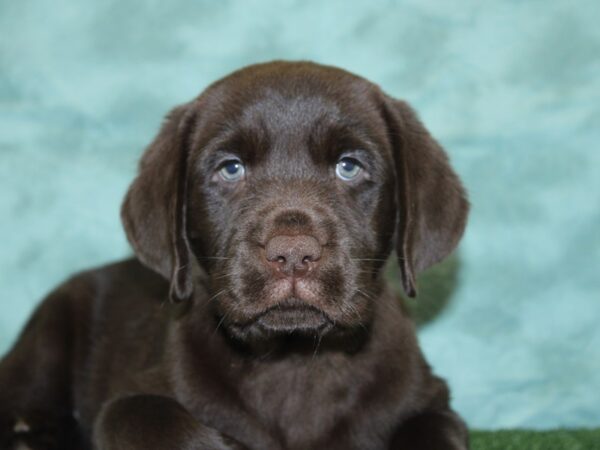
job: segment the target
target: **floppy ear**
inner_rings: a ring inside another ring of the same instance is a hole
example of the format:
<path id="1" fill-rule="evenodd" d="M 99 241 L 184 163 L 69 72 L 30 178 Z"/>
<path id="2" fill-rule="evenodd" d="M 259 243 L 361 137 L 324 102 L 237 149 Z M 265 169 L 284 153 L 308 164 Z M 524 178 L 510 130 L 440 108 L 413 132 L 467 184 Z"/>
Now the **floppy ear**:
<path id="1" fill-rule="evenodd" d="M 465 191 L 458 177 L 451 167 L 446 153 L 425 128 L 411 107 L 405 102 L 386 97 L 384 101 L 384 110 L 390 131 L 396 172 L 396 201 L 397 205 L 396 232 L 396 249 L 398 256 L 404 290 L 411 297 L 416 296 L 416 276 L 451 253 L 457 245 L 464 231 L 469 207 Z"/>
<path id="2" fill-rule="evenodd" d="M 127 192 L 121 211 L 121 217 L 127 237 L 140 261 L 145 265 L 161 274 L 170 281 L 170 299 L 176 302 L 189 298 L 192 294 L 191 264 L 191 252 L 186 233 L 188 138 L 194 115 L 188 103 L 174 109 L 167 116 L 157 136 L 144 153 L 140 162 L 138 174 Z"/>

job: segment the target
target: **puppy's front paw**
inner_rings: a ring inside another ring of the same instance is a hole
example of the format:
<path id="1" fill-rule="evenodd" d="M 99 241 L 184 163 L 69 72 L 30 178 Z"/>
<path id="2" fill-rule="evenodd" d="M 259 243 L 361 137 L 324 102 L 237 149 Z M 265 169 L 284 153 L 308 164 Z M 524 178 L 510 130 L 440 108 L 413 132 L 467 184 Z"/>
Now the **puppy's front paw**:
<path id="1" fill-rule="evenodd" d="M 68 431 L 61 427 L 54 424 L 52 420 L 49 421 L 42 426 L 36 424 L 35 420 L 31 420 L 23 417 L 0 418 L 0 450 L 66 450 L 71 448 L 73 440 L 68 438 Z"/>
<path id="2" fill-rule="evenodd" d="M 8 448 L 11 450 L 37 450 L 29 446 L 26 442 L 17 439 L 11 447 Z"/>
<path id="3" fill-rule="evenodd" d="M 33 450 L 26 442 L 31 432 L 31 427 L 24 419 L 20 418 L 14 419 L 4 415 L 0 420 L 0 450 Z"/>

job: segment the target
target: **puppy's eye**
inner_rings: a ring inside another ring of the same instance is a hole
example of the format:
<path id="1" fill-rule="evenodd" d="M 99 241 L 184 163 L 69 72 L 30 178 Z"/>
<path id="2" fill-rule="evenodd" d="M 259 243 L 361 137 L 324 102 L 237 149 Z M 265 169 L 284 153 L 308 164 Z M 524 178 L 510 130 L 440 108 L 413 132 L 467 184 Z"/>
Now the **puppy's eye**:
<path id="1" fill-rule="evenodd" d="M 224 162 L 219 172 L 220 177 L 224 180 L 229 182 L 233 182 L 238 181 L 242 179 L 245 173 L 245 169 L 242 163 L 238 160 L 229 160 Z"/>
<path id="2" fill-rule="evenodd" d="M 356 160 L 352 158 L 348 157 L 342 157 L 338 162 L 336 166 L 336 173 L 337 177 L 345 181 L 349 181 L 355 179 L 359 175 L 362 170 L 360 163 Z"/>

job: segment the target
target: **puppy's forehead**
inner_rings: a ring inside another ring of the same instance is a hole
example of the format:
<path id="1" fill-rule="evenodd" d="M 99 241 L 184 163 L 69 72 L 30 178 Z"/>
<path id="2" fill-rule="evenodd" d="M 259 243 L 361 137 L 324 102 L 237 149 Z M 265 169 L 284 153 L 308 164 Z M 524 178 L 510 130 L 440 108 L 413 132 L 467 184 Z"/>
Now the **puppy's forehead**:
<path id="1" fill-rule="evenodd" d="M 342 115 L 338 104 L 317 94 L 310 95 L 306 94 L 290 97 L 272 89 L 265 89 L 262 96 L 247 105 L 240 114 L 239 126 L 248 132 L 266 136 L 268 144 L 260 157 L 263 161 L 263 169 L 267 175 L 275 175 L 291 177 L 301 175 L 312 174 L 312 165 L 315 161 L 327 158 L 315 146 L 311 146 L 311 140 L 333 124 L 342 121 Z M 286 160 L 286 164 L 281 163 Z"/>
<path id="2" fill-rule="evenodd" d="M 376 88 L 373 84 L 362 78 L 340 69 L 311 63 L 276 62 L 251 66 L 234 73 L 210 86 L 203 95 L 210 109 L 235 120 L 247 122 L 259 119 L 269 119 L 268 125 L 286 125 L 304 123 L 326 115 L 331 119 L 338 119 L 368 115 L 373 106 L 374 93 Z"/>
<path id="3" fill-rule="evenodd" d="M 284 134 L 305 134 L 317 123 L 326 121 L 331 123 L 342 120 L 343 116 L 339 105 L 334 101 L 321 96 L 317 92 L 293 96 L 286 95 L 272 88 L 265 88 L 253 101 L 247 102 L 241 111 L 238 119 L 240 126 L 250 129 L 257 126 L 261 127 L 272 136 L 280 136 Z"/>

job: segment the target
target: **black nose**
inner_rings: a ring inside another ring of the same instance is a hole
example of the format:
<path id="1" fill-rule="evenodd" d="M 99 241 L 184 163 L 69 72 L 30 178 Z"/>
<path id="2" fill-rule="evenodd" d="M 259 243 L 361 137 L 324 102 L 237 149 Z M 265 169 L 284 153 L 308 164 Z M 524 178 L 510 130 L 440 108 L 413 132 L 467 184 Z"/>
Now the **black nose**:
<path id="1" fill-rule="evenodd" d="M 315 268 L 321 256 L 321 246 L 317 239 L 308 235 L 297 235 L 293 236 L 279 235 L 270 239 L 265 246 L 266 259 L 277 271 L 287 276 L 301 277 Z"/>

